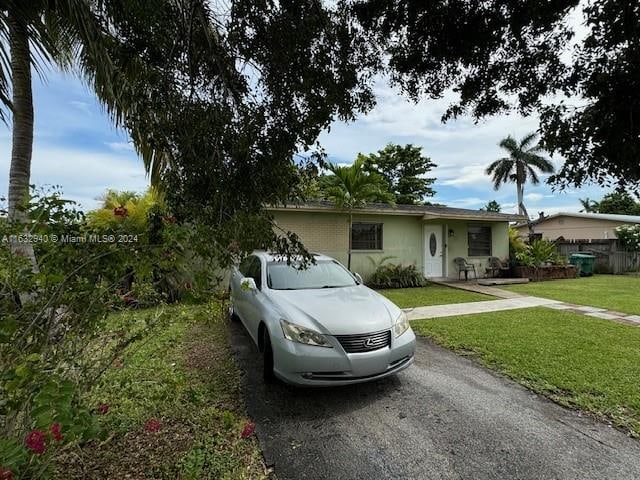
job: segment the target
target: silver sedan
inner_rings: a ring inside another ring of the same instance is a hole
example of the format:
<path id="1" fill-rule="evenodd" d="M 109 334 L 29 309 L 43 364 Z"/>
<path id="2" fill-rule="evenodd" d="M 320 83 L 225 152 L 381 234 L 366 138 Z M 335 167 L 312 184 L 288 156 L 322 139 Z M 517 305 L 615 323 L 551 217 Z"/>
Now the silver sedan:
<path id="1" fill-rule="evenodd" d="M 315 255 L 315 263 L 306 269 L 299 269 L 266 252 L 254 252 L 233 270 L 230 282 L 231 303 L 230 314 L 233 319 L 241 321 L 264 357 L 264 379 L 269 382 L 276 377 L 290 384 L 322 386 L 350 384 L 378 379 L 397 373 L 413 363 L 415 336 L 403 311 L 385 297 L 363 285 L 360 276 L 350 272 L 336 260 L 326 256 Z"/>

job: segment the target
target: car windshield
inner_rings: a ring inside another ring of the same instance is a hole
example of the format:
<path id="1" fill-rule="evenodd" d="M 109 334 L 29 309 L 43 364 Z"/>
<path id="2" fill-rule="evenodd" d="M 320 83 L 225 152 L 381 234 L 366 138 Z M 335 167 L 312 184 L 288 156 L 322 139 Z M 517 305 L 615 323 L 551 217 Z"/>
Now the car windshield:
<path id="1" fill-rule="evenodd" d="M 296 265 L 288 265 L 284 262 L 272 262 L 268 264 L 267 273 L 267 279 L 269 288 L 276 290 L 293 290 L 304 289 L 337 288 L 357 285 L 356 280 L 346 269 L 336 262 L 332 261 L 317 261 L 315 265 L 310 265 L 307 269 L 299 270 Z"/>

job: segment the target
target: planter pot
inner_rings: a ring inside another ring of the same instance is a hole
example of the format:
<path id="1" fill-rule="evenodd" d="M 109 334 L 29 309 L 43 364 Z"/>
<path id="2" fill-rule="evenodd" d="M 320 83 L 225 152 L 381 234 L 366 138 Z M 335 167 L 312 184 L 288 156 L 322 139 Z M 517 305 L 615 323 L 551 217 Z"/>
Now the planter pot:
<path id="1" fill-rule="evenodd" d="M 513 275 L 517 278 L 527 278 L 531 281 L 540 281 L 558 279 L 576 278 L 576 267 L 572 265 L 568 265 L 566 266 L 544 266 L 536 268 L 523 266 L 517 266 L 513 268 Z"/>

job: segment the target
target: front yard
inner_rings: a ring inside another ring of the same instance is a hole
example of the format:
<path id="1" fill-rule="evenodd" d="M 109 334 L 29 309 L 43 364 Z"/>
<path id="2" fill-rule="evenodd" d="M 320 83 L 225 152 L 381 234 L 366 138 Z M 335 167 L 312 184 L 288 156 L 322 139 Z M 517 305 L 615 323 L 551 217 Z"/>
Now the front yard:
<path id="1" fill-rule="evenodd" d="M 461 290 L 433 283 L 429 283 L 426 287 L 413 288 L 391 289 L 382 289 L 377 291 L 388 298 L 401 308 L 408 308 L 424 306 L 483 301 L 494 300 L 494 297 L 478 293 Z"/>
<path id="2" fill-rule="evenodd" d="M 234 362 L 227 342 L 228 330 L 219 304 L 208 305 L 159 307 L 168 318 L 149 337 L 132 345 L 127 355 L 115 361 L 91 394 L 90 403 L 96 406 L 104 433 L 104 438 L 71 452 L 56 465 L 56 477 L 62 479 L 109 478 L 225 479 L 264 478 L 268 476 L 240 395 L 240 373 Z M 145 316 L 157 313 L 157 308 L 111 315 L 107 338 L 123 329 L 133 329 L 145 322 Z"/>
<path id="3" fill-rule="evenodd" d="M 525 386 L 566 406 L 579 409 L 611 422 L 640 438 L 640 328 L 572 313 L 542 308 L 532 308 L 483 314 L 415 321 L 411 323 L 416 333 L 430 338 L 439 344 L 462 354 L 476 357 L 485 365 L 505 374 Z"/>
<path id="4" fill-rule="evenodd" d="M 504 286 L 500 286 L 500 288 L 523 294 L 536 296 L 563 301 L 574 304 L 587 305 L 630 314 L 640 314 L 640 277 L 625 275 L 594 275 L 596 276 L 564 280 L 560 280 Z"/>

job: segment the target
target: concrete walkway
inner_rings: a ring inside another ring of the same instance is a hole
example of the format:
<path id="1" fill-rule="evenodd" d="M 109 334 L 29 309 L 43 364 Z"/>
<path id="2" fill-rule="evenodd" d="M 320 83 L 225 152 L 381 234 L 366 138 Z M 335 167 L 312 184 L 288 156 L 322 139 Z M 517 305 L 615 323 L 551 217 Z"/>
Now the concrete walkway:
<path id="1" fill-rule="evenodd" d="M 465 315 L 534 307 L 543 307 L 567 311 L 635 326 L 640 326 L 640 315 L 635 315 L 589 306 L 572 304 L 565 302 L 532 296 L 526 296 L 513 292 L 490 286 L 480 285 L 476 283 L 467 282 L 435 281 L 435 283 L 459 289 L 493 296 L 501 299 L 485 301 L 417 307 L 404 309 L 409 319 L 412 320 Z"/>
<path id="2" fill-rule="evenodd" d="M 499 298 L 507 299 L 520 298 L 525 295 L 491 286 L 481 285 L 473 281 L 466 282 L 446 280 L 447 281 L 441 280 L 436 281 L 430 280 L 433 283 L 458 289 L 493 296 Z"/>
<path id="3" fill-rule="evenodd" d="M 403 309 L 407 314 L 409 320 L 444 317 L 484 313 L 500 311 L 553 305 L 562 304 L 559 301 L 530 296 L 520 296 L 513 298 L 485 301 L 438 305 L 409 308 Z"/>
<path id="4" fill-rule="evenodd" d="M 571 304 L 563 302 L 560 303 L 546 306 L 557 310 L 562 310 L 585 315 L 597 318 L 605 319 L 636 326 L 640 326 L 640 316 L 614 311 L 607 310 L 603 308 Z"/>

